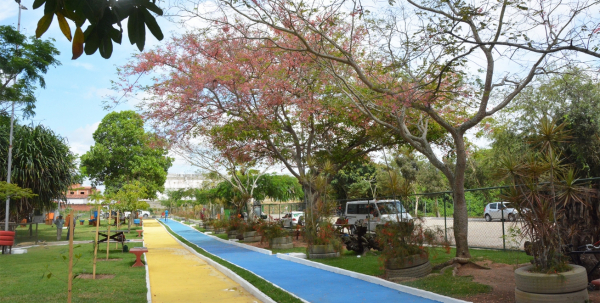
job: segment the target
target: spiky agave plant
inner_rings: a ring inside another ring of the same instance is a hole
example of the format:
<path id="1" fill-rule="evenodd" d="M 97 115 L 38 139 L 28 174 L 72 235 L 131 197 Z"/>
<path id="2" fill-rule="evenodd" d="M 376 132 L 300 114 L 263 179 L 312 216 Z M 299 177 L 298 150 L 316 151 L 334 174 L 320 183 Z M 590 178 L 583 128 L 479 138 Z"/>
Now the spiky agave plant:
<path id="1" fill-rule="evenodd" d="M 501 167 L 498 171 L 501 177 L 510 179 L 511 187 L 502 194 L 503 199 L 514 204 L 523 220 L 522 229 L 522 236 L 530 241 L 525 250 L 534 257 L 534 263 L 538 271 L 545 272 L 560 272 L 568 269 L 567 264 L 568 260 L 565 255 L 565 244 L 569 243 L 575 234 L 568 213 L 578 204 L 585 206 L 585 202 L 592 192 L 582 183 L 577 184 L 576 173 L 573 168 L 565 164 L 559 148 L 559 144 L 568 142 L 569 136 L 564 124 L 558 125 L 544 117 L 538 124 L 538 131 L 529 143 L 529 148 L 527 154 L 521 156 L 507 155 L 500 160 Z"/>

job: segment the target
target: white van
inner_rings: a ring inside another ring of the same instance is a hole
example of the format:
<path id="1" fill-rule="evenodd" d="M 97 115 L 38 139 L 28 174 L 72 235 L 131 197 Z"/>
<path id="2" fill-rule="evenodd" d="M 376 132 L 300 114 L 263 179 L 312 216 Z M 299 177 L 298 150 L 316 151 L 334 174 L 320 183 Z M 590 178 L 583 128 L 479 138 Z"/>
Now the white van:
<path id="1" fill-rule="evenodd" d="M 370 223 L 368 227 L 371 232 L 374 232 L 377 225 L 384 224 L 389 221 L 410 221 L 412 218 L 402 205 L 400 201 L 396 200 L 364 200 L 362 201 L 357 201 L 347 202 L 344 215 L 348 220 L 348 224 L 353 225 L 359 220 L 363 220 Z"/>

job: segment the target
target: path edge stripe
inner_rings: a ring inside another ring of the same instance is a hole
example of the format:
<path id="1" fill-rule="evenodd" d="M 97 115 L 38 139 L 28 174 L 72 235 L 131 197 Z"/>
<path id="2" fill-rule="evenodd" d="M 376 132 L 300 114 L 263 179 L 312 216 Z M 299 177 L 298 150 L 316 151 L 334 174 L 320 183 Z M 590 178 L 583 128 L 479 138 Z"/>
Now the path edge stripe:
<path id="1" fill-rule="evenodd" d="M 149 271 L 147 258 L 146 253 L 144 253 L 145 269 L 146 271 L 145 276 L 147 287 L 147 302 L 150 303 L 152 302 L 152 297 L 150 285 L 149 275 Z M 143 240 L 142 243 L 143 247 L 145 247 L 145 243 Z"/>
<path id="2" fill-rule="evenodd" d="M 202 233 L 207 236 L 211 237 L 221 242 L 229 244 L 257 252 L 268 255 L 272 255 L 272 251 L 269 250 L 256 247 L 242 243 L 237 243 L 239 242 L 225 240 L 221 238 L 214 236 L 211 234 Z M 201 232 L 192 227 L 192 229 L 193 229 L 201 233 L 203 232 Z"/>
<path id="3" fill-rule="evenodd" d="M 435 300 L 445 303 L 471 303 L 471 302 L 458 299 L 419 289 L 395 283 L 376 277 L 344 269 L 315 262 L 305 259 L 295 257 L 285 254 L 277 253 L 275 257 L 285 260 L 324 270 L 362 280 L 413 295 L 428 299 Z"/>
<path id="4" fill-rule="evenodd" d="M 263 302 L 270 303 L 278 303 L 265 294 L 249 282 L 238 275 L 234 272 L 211 259 L 199 253 L 172 235 L 166 227 L 165 224 L 157 220 L 175 240 L 192 253 L 216 268 L 231 279 L 240 284 L 243 288 Z M 214 257 L 253 274 L 268 283 L 280 289 L 306 303 L 311 303 L 303 299 L 273 283 L 261 276 L 249 270 L 221 258 L 207 251 L 198 245 L 192 242 L 190 242 L 208 254 L 212 255 Z M 200 234 L 201 232 L 193 228 L 192 229 Z M 183 236 L 179 235 L 183 238 Z"/>

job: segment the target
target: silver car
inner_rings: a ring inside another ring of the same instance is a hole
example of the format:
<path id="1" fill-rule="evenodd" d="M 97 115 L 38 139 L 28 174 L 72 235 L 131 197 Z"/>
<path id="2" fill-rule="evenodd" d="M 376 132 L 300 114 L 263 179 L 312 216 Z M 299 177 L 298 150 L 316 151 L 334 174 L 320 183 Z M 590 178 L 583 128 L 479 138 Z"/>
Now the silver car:
<path id="1" fill-rule="evenodd" d="M 491 222 L 493 220 L 498 220 L 503 219 L 511 221 L 516 221 L 519 215 L 518 211 L 514 208 L 510 202 L 494 202 L 486 205 L 484 212 L 484 217 L 487 222 Z"/>

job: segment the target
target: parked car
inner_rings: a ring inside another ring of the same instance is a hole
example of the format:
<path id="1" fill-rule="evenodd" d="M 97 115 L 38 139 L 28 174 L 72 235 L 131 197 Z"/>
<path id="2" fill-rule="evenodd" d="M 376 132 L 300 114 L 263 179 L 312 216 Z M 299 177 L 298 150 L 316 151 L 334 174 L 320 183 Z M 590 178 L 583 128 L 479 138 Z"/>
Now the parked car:
<path id="1" fill-rule="evenodd" d="M 363 220 L 363 222 L 369 222 L 369 231 L 374 232 L 376 229 L 377 225 L 382 225 L 389 221 L 395 222 L 398 221 L 409 221 L 413 219 L 411 215 L 407 212 L 400 201 L 396 200 L 365 200 L 361 201 L 357 201 L 347 202 L 344 214 L 345 218 L 348 220 L 348 224 L 353 225 L 359 220 Z"/>
<path id="2" fill-rule="evenodd" d="M 493 220 L 498 220 L 503 219 L 511 221 L 516 221 L 519 216 L 518 211 L 512 205 L 512 203 L 506 202 L 494 202 L 486 205 L 484 212 L 484 217 L 487 222 L 491 222 Z"/>
<path id="3" fill-rule="evenodd" d="M 151 215 L 149 211 L 141 210 L 137 210 L 138 216 L 139 217 L 143 217 L 145 219 L 149 217 Z M 129 211 L 125 211 L 124 213 L 125 217 L 129 217 L 129 216 L 131 212 Z"/>
<path id="4" fill-rule="evenodd" d="M 283 227 L 292 227 L 299 224 L 300 226 L 304 225 L 304 212 L 298 211 L 293 211 L 291 212 L 287 212 L 281 219 L 281 223 Z"/>

